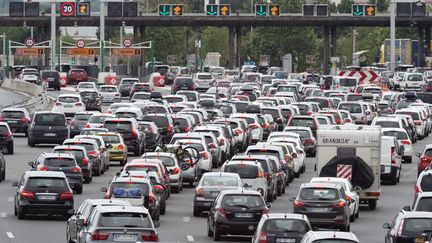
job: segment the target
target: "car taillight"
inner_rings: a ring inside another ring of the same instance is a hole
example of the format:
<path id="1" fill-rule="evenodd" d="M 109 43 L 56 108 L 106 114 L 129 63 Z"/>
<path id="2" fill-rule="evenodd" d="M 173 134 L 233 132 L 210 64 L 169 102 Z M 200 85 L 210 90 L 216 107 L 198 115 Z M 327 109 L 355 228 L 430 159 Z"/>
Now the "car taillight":
<path id="1" fill-rule="evenodd" d="M 73 193 L 69 191 L 61 193 L 60 198 L 62 200 L 68 200 L 73 199 Z"/>
<path id="2" fill-rule="evenodd" d="M 183 130 L 184 132 L 188 132 L 189 131 L 189 127 L 185 127 Z"/>
<path id="3" fill-rule="evenodd" d="M 172 125 L 168 125 L 166 129 L 167 133 L 173 133 L 174 132 L 173 127 Z"/>
<path id="4" fill-rule="evenodd" d="M 203 151 L 205 152 L 200 152 L 200 155 L 204 157 L 204 159 L 208 159 L 209 158 L 208 153 L 209 152 L 207 152 Z"/>
<path id="5" fill-rule="evenodd" d="M 226 213 L 224 209 L 222 208 L 218 208 L 216 212 L 217 212 L 218 215 L 224 218 L 226 218 Z"/>
<path id="6" fill-rule="evenodd" d="M 260 232 L 258 239 L 258 243 L 267 243 L 266 234 L 265 232 Z"/>
<path id="7" fill-rule="evenodd" d="M 269 209 L 266 207 L 262 209 L 262 214 L 268 214 L 269 213 Z"/>
<path id="8" fill-rule="evenodd" d="M 264 175 L 266 179 L 269 179 L 270 177 L 270 173 L 269 172 L 265 172 Z"/>
<path id="9" fill-rule="evenodd" d="M 84 158 L 81 163 L 82 166 L 88 166 L 89 163 L 89 159 L 85 158 Z"/>
<path id="10" fill-rule="evenodd" d="M 361 117 L 360 121 L 361 123 L 365 123 L 365 117 Z"/>
<path id="11" fill-rule="evenodd" d="M 132 127 L 131 125 L 131 132 L 134 139 L 137 139 L 138 135 L 138 134 Z"/>
<path id="12" fill-rule="evenodd" d="M 378 196 L 380 196 L 380 192 L 366 192 L 366 196 L 380 197 Z"/>
<path id="13" fill-rule="evenodd" d="M 345 206 L 345 204 L 342 200 L 341 202 L 334 203 L 333 206 L 333 207 L 337 208 L 341 208 Z"/>
<path id="14" fill-rule="evenodd" d="M 0 115 L 0 121 L 4 121 L 4 117 L 1 117 Z"/>
<path id="15" fill-rule="evenodd" d="M 20 192 L 20 198 L 23 199 L 35 199 L 35 194 L 32 192 L 23 190 L 23 191 Z"/>
<path id="16" fill-rule="evenodd" d="M 39 165 L 37 169 L 39 170 L 37 171 L 48 171 L 48 168 L 42 165 Z"/>
<path id="17" fill-rule="evenodd" d="M 306 145 L 314 145 L 315 143 L 314 139 L 306 139 L 305 142 Z"/>
<path id="18" fill-rule="evenodd" d="M 301 201 L 297 200 L 296 199 L 293 203 L 293 206 L 296 207 L 304 207 L 305 205 L 305 203 Z"/>
<path id="19" fill-rule="evenodd" d="M 402 234 L 403 227 L 404 223 L 404 219 L 402 219 L 400 223 L 398 228 L 397 235 L 400 237 Z"/>
<path id="20" fill-rule="evenodd" d="M 238 130 L 235 130 L 235 134 L 238 135 L 242 134 L 244 132 L 240 129 L 236 129 Z"/>
<path id="21" fill-rule="evenodd" d="M 257 129 L 259 126 L 256 124 L 251 124 L 248 126 L 252 129 Z"/>
<path id="22" fill-rule="evenodd" d="M 311 111 L 307 111 L 306 115 L 312 115 L 312 112 Z"/>
<path id="23" fill-rule="evenodd" d="M 124 148 L 125 147 L 121 144 L 116 147 L 120 150 L 123 150 Z"/>
<path id="24" fill-rule="evenodd" d="M 340 119 L 336 119 L 336 124 L 341 124 L 342 122 L 342 120 Z"/>
<path id="25" fill-rule="evenodd" d="M 209 146 L 209 148 L 213 149 L 217 148 L 217 147 L 215 143 L 211 143 L 207 146 Z"/>
<path id="26" fill-rule="evenodd" d="M 409 140 L 401 140 L 401 143 L 405 145 L 411 145 L 411 141 Z"/>
<path id="27" fill-rule="evenodd" d="M 222 137 L 219 141 L 219 145 L 221 146 L 225 145 L 225 141 Z"/>
<path id="28" fill-rule="evenodd" d="M 84 105 L 80 102 L 75 103 L 76 106 L 80 106 Z"/>
<path id="29" fill-rule="evenodd" d="M 150 232 L 146 232 L 142 234 L 142 237 L 143 241 L 151 241 L 155 242 L 159 241 L 158 234 L 156 232 L 152 231 Z"/>
<path id="30" fill-rule="evenodd" d="M 195 196 L 198 197 L 204 197 L 204 192 L 203 188 L 200 188 L 195 191 Z"/>
<path id="31" fill-rule="evenodd" d="M 417 195 L 419 192 L 420 191 L 418 186 L 415 186 L 415 194 Z"/>
<path id="32" fill-rule="evenodd" d="M 269 124 L 267 123 L 265 123 L 260 126 L 264 129 L 268 129 L 269 128 Z"/>
<path id="33" fill-rule="evenodd" d="M 90 128 L 90 124 L 88 123 L 86 123 L 85 128 Z"/>
<path id="34" fill-rule="evenodd" d="M 180 169 L 176 167 L 177 168 L 175 168 L 171 171 L 172 172 L 170 173 L 174 175 L 179 173 L 180 171 Z"/>
<path id="35" fill-rule="evenodd" d="M 62 105 L 62 103 L 58 102 L 56 102 L 55 105 L 58 106 Z"/>
<path id="36" fill-rule="evenodd" d="M 29 122 L 30 121 L 26 118 L 20 118 L 19 121 L 25 123 Z"/>
<path id="37" fill-rule="evenodd" d="M 121 95 L 119 94 L 121 93 L 116 93 L 115 95 L 116 97 Z"/>
<path id="38" fill-rule="evenodd" d="M 345 123 L 352 123 L 352 119 L 345 119 Z"/>
<path id="39" fill-rule="evenodd" d="M 91 235 L 91 239 L 95 241 L 106 240 L 108 239 L 109 235 L 110 234 L 104 233 L 100 233 L 100 231 L 99 230 L 95 230 Z"/>
<path id="40" fill-rule="evenodd" d="M 421 121 L 414 121 L 415 125 L 417 125 L 421 126 Z"/>
<path id="41" fill-rule="evenodd" d="M 89 157 L 97 158 L 96 157 L 98 156 L 98 152 L 96 151 L 92 151 L 88 152 Z"/>
<path id="42" fill-rule="evenodd" d="M 153 194 L 154 193 L 150 193 L 149 197 L 148 198 L 148 204 L 150 205 L 151 203 L 151 205 L 155 204 L 156 200 L 155 202 L 155 198 Z"/>
<path id="43" fill-rule="evenodd" d="M 71 171 L 76 173 L 81 172 L 81 168 L 79 167 L 75 167 L 71 169 Z"/>

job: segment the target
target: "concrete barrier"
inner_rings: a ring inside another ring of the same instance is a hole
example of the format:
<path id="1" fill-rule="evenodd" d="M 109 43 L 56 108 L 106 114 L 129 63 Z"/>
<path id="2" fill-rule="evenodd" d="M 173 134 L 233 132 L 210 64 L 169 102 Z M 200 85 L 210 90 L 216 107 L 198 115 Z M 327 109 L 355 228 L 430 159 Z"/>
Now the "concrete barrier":
<path id="1" fill-rule="evenodd" d="M 24 81 L 17 79 L 5 79 L 1 86 L 6 89 L 10 89 L 10 90 L 23 92 L 32 96 L 35 97 L 43 93 L 43 88 L 40 86 Z"/>

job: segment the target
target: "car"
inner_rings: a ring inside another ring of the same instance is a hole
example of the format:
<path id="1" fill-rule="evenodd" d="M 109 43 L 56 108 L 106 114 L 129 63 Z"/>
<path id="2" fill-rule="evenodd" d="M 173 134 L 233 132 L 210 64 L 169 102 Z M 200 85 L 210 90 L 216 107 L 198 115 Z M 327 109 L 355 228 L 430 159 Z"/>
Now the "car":
<path id="1" fill-rule="evenodd" d="M 209 73 L 197 72 L 199 73 L 195 73 L 192 78 L 195 84 L 195 90 L 204 92 L 206 91 L 215 84 L 215 80 L 211 74 Z"/>
<path id="2" fill-rule="evenodd" d="M 86 111 L 97 111 L 101 112 L 102 110 L 102 97 L 99 92 L 95 89 L 82 89 L 78 92 L 81 97 L 83 103 L 84 103 Z"/>
<path id="3" fill-rule="evenodd" d="M 136 206 L 148 209 L 152 219 L 157 220 L 159 219 L 160 212 L 160 208 L 159 199 L 155 194 L 153 186 L 147 178 L 129 177 L 115 177 L 111 182 L 109 188 L 101 188 L 101 192 L 105 192 L 105 199 L 120 199 L 128 201 L 131 205 Z"/>
<path id="4" fill-rule="evenodd" d="M 4 122 L 0 122 L 0 148 L 3 153 L 12 154 L 14 154 L 14 139 L 13 134 L 10 129 L 8 123 Z"/>
<path id="5" fill-rule="evenodd" d="M 362 102 L 356 101 L 346 101 L 339 103 L 337 110 L 346 110 L 350 112 L 352 119 L 353 117 L 353 122 L 356 124 L 367 124 L 367 112 L 362 104 Z"/>
<path id="6" fill-rule="evenodd" d="M 137 121 L 142 120 L 144 115 L 140 108 L 136 107 L 120 107 L 120 108 L 116 110 L 113 114 L 115 117 L 120 118 L 133 118 L 137 120 Z"/>
<path id="7" fill-rule="evenodd" d="M 155 171 L 158 175 L 158 176 L 162 178 L 161 183 L 163 184 L 164 188 L 167 188 L 169 193 L 170 188 L 169 179 L 169 174 L 168 170 L 164 165 L 161 159 L 150 159 L 146 158 L 142 159 L 143 158 L 139 159 L 135 159 L 129 162 L 123 167 L 122 172 L 129 172 L 127 173 L 134 172 L 145 172 L 147 177 L 151 171 Z"/>
<path id="8" fill-rule="evenodd" d="M 116 85 L 101 85 L 99 88 L 99 93 L 102 97 L 102 103 L 114 103 L 121 102 L 121 95 Z"/>
<path id="9" fill-rule="evenodd" d="M 170 187 L 173 191 L 178 193 L 183 190 L 183 182 L 182 169 L 179 164 L 179 162 L 175 154 L 163 152 L 150 152 L 148 153 L 144 153 L 141 157 L 141 158 L 146 159 L 156 159 L 161 160 L 163 164 L 167 169 L 169 173 L 169 181 Z"/>
<path id="10" fill-rule="evenodd" d="M 110 155 L 109 154 L 108 147 L 111 147 L 107 144 L 106 144 L 102 136 L 96 135 L 78 135 L 73 138 L 79 140 L 82 139 L 86 139 L 95 141 L 97 145 L 98 151 L 97 149 L 97 154 L 100 155 L 102 162 L 104 171 L 109 169 L 109 159 Z"/>
<path id="11" fill-rule="evenodd" d="M 104 122 L 103 127 L 108 129 L 108 130 L 113 132 L 117 132 L 121 134 L 128 148 L 128 152 L 133 152 L 134 156 L 138 156 L 142 154 L 145 150 L 145 134 L 139 129 L 138 122 L 133 118 L 107 118 Z"/>
<path id="12" fill-rule="evenodd" d="M 119 83 L 118 86 L 119 91 L 122 97 L 125 96 L 129 96 L 133 86 L 136 83 L 140 83 L 139 79 L 137 78 L 122 78 Z"/>
<path id="13" fill-rule="evenodd" d="M 66 176 L 69 185 L 77 194 L 81 194 L 83 189 L 83 176 L 82 172 L 81 167 L 79 167 L 75 159 L 74 155 L 67 153 L 48 153 L 44 152 L 34 161 L 27 162 L 31 166 L 32 170 L 41 171 L 58 171 L 63 172 Z"/>
<path id="14" fill-rule="evenodd" d="M 315 117 L 306 115 L 294 115 L 293 117 L 292 115 L 287 124 L 287 126 L 291 126 L 300 127 L 298 126 L 305 127 L 309 127 L 312 131 L 314 137 L 318 136 L 317 135 L 317 129 L 319 128 L 319 124 L 317 119 Z"/>
<path id="15" fill-rule="evenodd" d="M 312 130 L 308 127 L 304 127 L 288 126 L 289 127 L 285 127 L 284 132 L 291 132 L 296 133 L 300 135 L 300 139 L 304 147 L 305 153 L 311 157 L 315 157 L 316 155 L 317 143 L 316 139 L 313 134 Z"/>
<path id="16" fill-rule="evenodd" d="M 286 242 L 300 242 L 304 235 L 312 229 L 307 216 L 303 215 L 286 213 L 268 213 L 262 215 L 261 219 L 259 222 L 254 235 L 251 242 L 254 243 L 269 242 L 273 243 Z"/>
<path id="17" fill-rule="evenodd" d="M 403 209 L 406 211 L 421 211 L 432 212 L 432 192 L 419 192 L 415 198 L 412 208 L 409 206 L 405 206 Z"/>
<path id="18" fill-rule="evenodd" d="M 108 118 L 115 118 L 115 116 L 109 113 L 96 113 L 91 116 L 90 117 L 85 125 L 85 128 L 102 128 L 105 120 Z"/>
<path id="19" fill-rule="evenodd" d="M 5 180 L 6 178 L 6 161 L 3 154 L 1 152 L 0 155 L 0 182 Z"/>
<path id="20" fill-rule="evenodd" d="M 171 94 L 177 94 L 178 91 L 182 90 L 186 90 L 195 91 L 196 86 L 195 83 L 191 77 L 176 77 L 173 82 L 173 84 L 171 87 Z"/>
<path id="21" fill-rule="evenodd" d="M 381 168 L 381 181 L 390 181 L 392 185 L 396 185 L 400 180 L 401 170 L 402 172 L 401 156 L 403 152 L 402 146 L 399 146 L 398 141 L 395 137 L 391 136 L 381 136 L 381 163 L 380 161 Z"/>
<path id="22" fill-rule="evenodd" d="M 138 124 L 141 131 L 144 131 L 145 135 L 145 139 L 146 151 L 155 151 L 156 147 L 162 144 L 162 137 L 160 133 L 159 132 L 158 128 L 154 122 L 146 121 L 139 121 Z"/>
<path id="23" fill-rule="evenodd" d="M 216 199 L 221 191 L 231 189 L 237 189 L 241 190 L 243 187 L 243 183 L 239 175 L 235 173 L 223 172 L 206 172 L 201 178 L 196 187 L 193 202 L 193 215 L 196 217 L 200 216 L 203 211 L 208 211 L 211 207 L 212 202 Z M 260 195 L 262 197 L 258 191 L 256 195 Z"/>
<path id="24" fill-rule="evenodd" d="M 403 91 L 412 90 L 418 90 L 420 91 L 426 83 L 422 73 L 405 73 L 405 74 L 400 82 L 400 87 Z"/>
<path id="25" fill-rule="evenodd" d="M 25 108 L 11 107 L 7 107 L 3 109 L 2 110 L 0 114 L 0 122 L 6 122 L 13 133 L 17 133 L 20 132 L 25 134 L 25 136 L 28 136 L 28 129 L 30 122 L 31 119 L 28 110 Z"/>
<path id="26" fill-rule="evenodd" d="M 130 102 L 132 103 L 136 103 L 140 102 L 142 103 L 146 102 L 150 102 L 151 97 L 151 93 L 142 91 L 139 92 L 135 92 L 132 97 L 131 95 Z"/>
<path id="27" fill-rule="evenodd" d="M 109 159 L 110 163 L 112 161 L 119 161 L 121 166 L 125 165 L 127 162 L 128 154 L 128 150 L 123 138 L 119 133 L 115 132 L 101 132 L 96 134 L 97 136 L 101 136 L 106 144 L 108 145 Z"/>
<path id="28" fill-rule="evenodd" d="M 85 70 L 83 69 L 70 69 L 68 73 L 67 74 L 67 83 L 70 84 L 77 84 L 81 82 L 87 82 L 88 80 L 88 76 Z"/>
<path id="29" fill-rule="evenodd" d="M 426 242 L 426 238 L 432 228 L 432 212 L 410 212 L 402 210 L 394 217 L 392 224 L 386 223 L 382 227 L 387 230 L 385 237 L 385 243 L 420 242 Z"/>
<path id="30" fill-rule="evenodd" d="M 195 149 L 199 154 L 199 160 L 198 164 L 199 170 L 198 174 L 202 174 L 207 172 L 211 172 L 213 167 L 211 166 L 214 164 L 212 158 L 211 152 L 205 139 L 201 140 L 195 139 L 191 139 L 185 138 L 187 139 L 180 139 L 171 144 L 175 145 L 179 145 L 185 147 L 189 147 Z"/>
<path id="31" fill-rule="evenodd" d="M 392 136 L 396 138 L 398 142 L 399 146 L 403 146 L 402 159 L 405 164 L 406 163 L 412 163 L 413 144 L 412 143 L 405 129 L 401 128 L 383 128 L 381 133 L 385 136 Z"/>
<path id="32" fill-rule="evenodd" d="M 132 206 L 129 202 L 124 200 L 106 199 L 87 199 L 83 201 L 83 202 L 75 213 L 68 219 L 66 227 L 66 242 L 78 242 L 79 234 L 83 228 L 88 222 L 90 216 L 96 207 L 100 205 L 104 207 L 119 206 Z"/>
<path id="33" fill-rule="evenodd" d="M 162 142 L 167 143 L 169 142 L 174 134 L 178 132 L 178 130 L 175 126 L 175 123 L 171 116 L 164 114 L 158 114 L 152 113 L 150 114 L 146 114 L 143 119 L 143 121 L 154 122 L 158 128 L 158 130 L 162 137 Z"/>
<path id="34" fill-rule="evenodd" d="M 68 183 L 66 175 L 62 172 L 56 171 L 25 171 L 19 182 L 14 182 L 13 186 L 17 187 L 14 197 L 14 213 L 20 220 L 25 218 L 26 215 L 31 214 L 61 215 L 67 219 L 73 214 L 74 200 L 73 192 Z"/>
<path id="35" fill-rule="evenodd" d="M 134 93 L 139 92 L 146 92 L 151 93 L 153 91 L 150 84 L 148 83 L 134 83 L 130 92 L 129 99 L 131 99 L 134 94 Z"/>
<path id="36" fill-rule="evenodd" d="M 93 82 L 82 82 L 78 83 L 76 87 L 75 92 L 80 93 L 81 90 L 96 90 L 97 88 L 95 83 Z"/>
<path id="37" fill-rule="evenodd" d="M 220 161 L 220 164 L 227 160 L 230 153 L 230 151 L 231 147 L 230 142 L 226 136 L 225 138 L 222 128 L 217 127 L 213 126 L 198 126 L 193 129 L 194 132 L 209 132 L 213 134 L 216 138 L 217 139 L 215 145 L 217 145 L 218 146 L 221 153 L 218 157 L 216 161 Z"/>
<path id="38" fill-rule="evenodd" d="M 359 241 L 355 234 L 351 232 L 328 231 L 327 231 L 309 231 L 304 235 L 302 241 L 301 239 L 300 243 L 314 243 L 318 242 L 335 243 L 359 243 Z"/>
<path id="39" fill-rule="evenodd" d="M 48 89 L 51 88 L 55 90 L 60 91 L 61 87 L 60 80 L 60 76 L 58 71 L 54 70 L 41 70 L 39 74 L 40 81 L 38 82 L 40 83 Z"/>
<path id="40" fill-rule="evenodd" d="M 350 203 L 347 199 L 345 192 L 340 185 L 325 183 L 303 183 L 300 187 L 297 196 L 289 199 L 293 204 L 293 212 L 295 213 L 307 215 L 313 227 L 314 226 L 328 228 L 337 228 L 341 231 L 350 232 L 350 211 L 349 207 Z"/>
<path id="41" fill-rule="evenodd" d="M 416 182 L 415 189 L 415 196 L 416 198 L 418 194 L 424 192 L 432 192 L 432 170 L 429 169 L 431 168 L 427 168 L 421 172 L 418 177 Z"/>
<path id="42" fill-rule="evenodd" d="M 82 112 L 77 112 L 71 120 L 70 123 L 70 136 L 73 137 L 76 135 L 78 135 L 81 133 L 82 129 L 84 129 L 90 117 L 91 117 L 95 114 L 98 114 L 99 112 L 88 111 L 84 111 Z"/>
<path id="43" fill-rule="evenodd" d="M 81 131 L 80 135 L 97 135 L 97 133 L 104 132 L 108 132 L 108 129 L 104 128 L 85 128 Z"/>
<path id="44" fill-rule="evenodd" d="M 360 200 L 358 192 L 362 189 L 359 187 L 354 187 L 351 182 L 351 181 L 345 178 L 329 177 L 315 177 L 311 178 L 310 183 L 325 183 L 336 184 L 340 185 L 345 192 L 346 197 L 347 196 L 346 200 L 350 202 L 349 206 L 350 210 L 350 218 L 351 222 L 352 222 L 356 221 L 354 220 L 359 217 L 359 212 Z"/>
<path id="45" fill-rule="evenodd" d="M 34 68 L 25 68 L 23 69 L 22 70 L 22 74 L 21 72 L 20 78 L 25 81 L 35 84 L 38 84 L 38 79 L 39 81 L 38 74 L 38 70 Z"/>
<path id="46" fill-rule="evenodd" d="M 155 228 L 160 223 L 153 223 L 153 222 L 149 215 L 149 211 L 145 207 L 127 206 L 106 206 L 98 205 L 93 211 L 89 218 L 88 224 L 84 224 L 84 220 L 80 218 L 77 224 L 83 226 L 83 229 L 80 233 L 78 242 L 83 243 L 114 242 L 159 242 L 159 235 Z"/>
<path id="47" fill-rule="evenodd" d="M 423 139 L 424 138 L 428 135 L 427 128 L 427 124 L 425 115 L 422 113 L 420 109 L 412 108 L 408 108 L 404 109 L 399 109 L 395 111 L 395 114 L 401 114 L 410 115 L 414 121 L 414 123 L 416 126 L 416 131 L 419 139 Z"/>
<path id="48" fill-rule="evenodd" d="M 430 168 L 430 165 L 432 161 L 432 144 L 429 144 L 425 146 L 422 153 L 417 153 L 416 156 L 420 158 L 419 159 L 417 166 L 417 171 L 419 176 L 426 168 Z"/>
<path id="49" fill-rule="evenodd" d="M 68 139 L 63 142 L 63 145 L 70 145 L 83 146 L 85 147 L 87 152 L 87 156 L 88 156 L 92 165 L 92 171 L 93 175 L 98 176 L 99 176 L 105 172 L 106 164 L 106 158 L 103 156 L 105 155 L 100 152 L 100 147 L 96 141 L 92 139 L 82 139 L 75 138 L 71 139 Z"/>
<path id="50" fill-rule="evenodd" d="M 63 112 L 66 116 L 67 117 L 73 117 L 77 112 L 81 112 L 85 111 L 85 106 L 79 94 L 60 94 L 57 99 L 52 109 L 53 112 Z"/>
<path id="51" fill-rule="evenodd" d="M 242 113 L 231 114 L 230 118 L 243 119 L 247 122 L 248 129 L 251 129 L 251 137 L 252 143 L 256 143 L 263 140 L 263 130 L 259 123 L 258 117 L 256 114 Z"/>
<path id="52" fill-rule="evenodd" d="M 256 191 L 239 189 L 235 190 L 225 190 L 220 193 L 211 205 L 207 220 L 207 233 L 209 237 L 213 237 L 214 241 L 220 241 L 222 235 L 253 235 L 257 226 L 261 219 L 261 215 L 269 213 L 270 204 L 266 204 L 260 192 Z"/>
<path id="53" fill-rule="evenodd" d="M 70 154 L 73 155 L 77 163 L 77 164 L 81 169 L 83 177 L 84 183 L 90 183 L 92 180 L 92 170 L 93 166 L 87 154 L 87 149 L 83 146 L 65 145 L 61 145 L 54 147 L 53 152 L 54 153 L 66 154 Z"/>
<path id="54" fill-rule="evenodd" d="M 65 115 L 61 112 L 39 111 L 35 112 L 32 119 L 28 131 L 28 136 L 27 143 L 30 147 L 34 147 L 38 144 L 45 143 L 50 144 L 62 144 L 64 140 L 69 138 L 69 131 Z"/>

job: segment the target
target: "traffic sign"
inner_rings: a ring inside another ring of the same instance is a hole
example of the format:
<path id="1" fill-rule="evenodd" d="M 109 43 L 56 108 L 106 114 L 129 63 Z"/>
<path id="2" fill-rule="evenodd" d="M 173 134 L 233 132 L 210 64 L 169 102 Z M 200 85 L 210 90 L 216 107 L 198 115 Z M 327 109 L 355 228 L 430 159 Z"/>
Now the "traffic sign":
<path id="1" fill-rule="evenodd" d="M 364 15 L 364 5 L 352 5 L 352 15 L 356 17 L 359 17 Z"/>
<path id="2" fill-rule="evenodd" d="M 42 48 L 17 48 L 16 51 L 15 55 L 22 56 L 35 56 L 44 54 L 44 49 Z"/>
<path id="3" fill-rule="evenodd" d="M 124 47 L 128 47 L 132 46 L 132 42 L 133 43 L 131 39 L 124 39 L 123 41 L 123 45 Z"/>
<path id="4" fill-rule="evenodd" d="M 24 43 L 27 47 L 31 47 L 34 46 L 35 42 L 35 40 L 33 38 L 29 37 L 27 37 L 24 42 Z"/>
<path id="5" fill-rule="evenodd" d="M 315 5 L 313 4 L 303 4 L 302 9 L 302 15 L 305 16 L 314 16 L 315 14 Z"/>
<path id="6" fill-rule="evenodd" d="M 175 16 L 182 16 L 183 14 L 183 5 L 181 4 L 173 4 L 171 8 L 172 10 L 172 15 Z"/>
<path id="7" fill-rule="evenodd" d="M 70 56 L 91 56 L 95 54 L 95 50 L 92 48 L 68 48 L 70 49 L 66 49 L 66 54 Z"/>
<path id="8" fill-rule="evenodd" d="M 206 14 L 209 16 L 216 16 L 218 13 L 218 9 L 219 5 L 215 4 L 207 4 L 206 7 Z"/>
<path id="9" fill-rule="evenodd" d="M 166 16 L 170 15 L 170 14 L 171 5 L 169 4 L 159 4 L 158 7 L 159 16 Z"/>
<path id="10" fill-rule="evenodd" d="M 365 5 L 365 16 L 371 17 L 376 15 L 376 5 Z"/>
<path id="11" fill-rule="evenodd" d="M 358 77 L 360 83 L 372 83 L 376 81 L 378 81 L 378 76 L 376 72 L 371 70 L 358 71 L 354 70 L 355 71 L 340 71 L 338 74 L 338 76 L 351 77 Z"/>
<path id="12" fill-rule="evenodd" d="M 231 6 L 230 4 L 223 4 L 219 5 L 219 15 L 222 16 L 230 16 L 230 12 Z"/>
<path id="13" fill-rule="evenodd" d="M 255 15 L 258 16 L 266 16 L 267 14 L 267 7 L 269 7 L 265 4 L 255 4 Z"/>
<path id="14" fill-rule="evenodd" d="M 134 17 L 138 16 L 138 2 L 123 2 L 123 17 Z"/>
<path id="15" fill-rule="evenodd" d="M 112 54 L 116 56 L 130 56 L 141 55 L 141 50 L 137 48 L 115 48 L 117 49 L 113 49 Z"/>
<path id="16" fill-rule="evenodd" d="M 77 2 L 76 5 L 76 10 L 77 8 L 76 15 L 77 16 L 83 17 L 86 16 L 90 16 L 90 3 L 88 2 Z"/>
<path id="17" fill-rule="evenodd" d="M 71 17 L 75 16 L 75 3 L 73 2 L 64 2 L 60 4 L 60 16 L 65 17 Z"/>
<path id="18" fill-rule="evenodd" d="M 271 4 L 270 6 L 269 4 L 269 15 L 272 16 L 279 16 L 280 14 L 280 7 L 279 5 L 275 5 Z"/>
<path id="19" fill-rule="evenodd" d="M 82 39 L 78 39 L 76 42 L 76 47 L 79 48 L 84 48 L 85 46 L 85 41 Z"/>
<path id="20" fill-rule="evenodd" d="M 319 17 L 328 17 L 329 15 L 329 9 L 327 4 L 317 4 L 316 7 L 316 16 Z"/>

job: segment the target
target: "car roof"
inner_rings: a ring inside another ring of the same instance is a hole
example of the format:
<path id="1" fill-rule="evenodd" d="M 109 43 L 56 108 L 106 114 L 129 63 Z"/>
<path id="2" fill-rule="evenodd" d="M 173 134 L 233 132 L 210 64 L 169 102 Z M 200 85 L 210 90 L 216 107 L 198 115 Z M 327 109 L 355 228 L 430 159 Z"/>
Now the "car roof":
<path id="1" fill-rule="evenodd" d="M 101 205 L 106 204 L 103 206 L 107 206 L 107 204 L 115 204 L 121 206 L 119 205 L 129 206 L 131 205 L 129 201 L 125 200 L 117 199 L 87 199 L 84 201 L 92 205 Z"/>
<path id="2" fill-rule="evenodd" d="M 405 219 L 406 218 L 432 218 L 432 212 L 420 211 L 406 211 L 402 210 L 401 212 L 403 213 Z"/>
<path id="3" fill-rule="evenodd" d="M 240 176 L 236 173 L 229 172 L 225 172 L 219 171 L 221 172 L 207 172 L 202 175 L 202 177 L 223 176 L 229 176 L 238 177 Z"/>
<path id="4" fill-rule="evenodd" d="M 53 150 L 58 149 L 70 149 L 81 150 L 85 150 L 87 149 L 83 146 L 75 145 L 57 145 L 59 146 L 55 146 L 53 149 Z"/>
<path id="5" fill-rule="evenodd" d="M 53 153 L 43 153 L 42 155 L 47 158 L 56 158 L 60 157 L 65 158 L 75 159 L 75 157 L 69 153 L 57 153 L 51 152 Z"/>
<path id="6" fill-rule="evenodd" d="M 358 240 L 356 236 L 351 232 L 330 231 L 329 231 L 310 231 L 310 234 L 312 234 L 314 238 L 314 240 L 325 239 L 341 239 L 352 240 L 358 242 Z"/>
<path id="7" fill-rule="evenodd" d="M 171 157 L 176 158 L 176 155 L 174 153 L 164 152 L 147 152 L 142 155 L 142 159 L 144 156 L 144 159 L 146 155 L 149 156 L 156 156 L 167 157 Z"/>
<path id="8" fill-rule="evenodd" d="M 315 188 L 319 187 L 326 188 L 333 188 L 337 189 L 341 188 L 340 185 L 331 183 L 303 183 L 302 185 L 301 183 L 301 188 Z"/>
<path id="9" fill-rule="evenodd" d="M 234 194 L 239 195 L 237 194 L 249 195 L 253 195 L 262 196 L 260 192 L 258 191 L 253 190 L 239 189 L 230 189 L 226 190 L 222 190 L 220 193 L 220 194 L 225 195 L 230 194 Z"/>
<path id="10" fill-rule="evenodd" d="M 112 181 L 112 183 L 119 182 L 129 182 L 138 183 L 149 184 L 149 182 L 147 178 L 135 177 L 115 177 Z"/>

